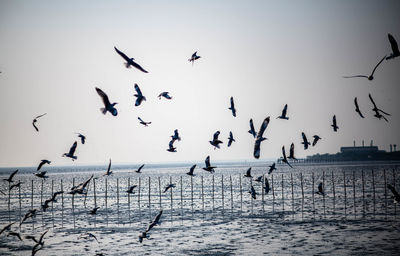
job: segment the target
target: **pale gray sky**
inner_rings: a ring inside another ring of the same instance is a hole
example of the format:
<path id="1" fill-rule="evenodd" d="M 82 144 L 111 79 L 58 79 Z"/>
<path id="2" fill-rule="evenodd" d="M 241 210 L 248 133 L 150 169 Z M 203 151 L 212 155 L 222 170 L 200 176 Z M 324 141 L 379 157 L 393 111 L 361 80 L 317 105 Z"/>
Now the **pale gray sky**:
<path id="1" fill-rule="evenodd" d="M 248 132 L 249 118 L 253 118 L 257 131 L 265 117 L 271 116 L 271 122 L 265 134 L 269 139 L 261 144 L 261 159 L 280 157 L 282 144 L 289 148 L 291 142 L 295 143 L 297 157 L 318 153 L 336 153 L 340 146 L 373 139 L 374 143 L 387 150 L 392 142 L 400 145 L 400 115 L 399 111 L 400 58 L 383 62 L 376 72 L 374 82 L 363 79 L 343 79 L 342 75 L 369 74 L 380 58 L 392 51 L 386 33 L 391 33 L 400 44 L 400 1 L 0 1 L 0 113 L 2 117 L 0 139 L 0 166 L 36 166 L 41 159 L 49 159 L 56 165 L 70 164 L 72 160 L 61 157 L 77 139 L 75 131 L 87 135 L 87 144 L 78 146 L 76 153 L 79 159 L 74 164 L 103 164 L 111 157 L 115 163 L 163 162 L 201 160 L 210 154 L 211 160 L 252 159 L 254 140 Z M 112 101 L 118 102 L 119 116 L 102 115 L 99 110 L 103 103 L 95 90 L 95 85 L 104 90 Z M 134 69 L 125 69 L 122 58 L 113 50 L 114 45 L 134 59 L 150 73 L 146 74 Z M 373 117 L 367 93 L 372 94 L 378 106 L 392 114 L 388 123 Z M 323 141 L 305 152 L 300 144 L 302 130 L 311 138 L 315 134 L 321 135 Z M 173 129 L 179 129 L 183 141 L 175 142 L 178 153 L 166 152 Z M 140 107 L 134 107 L 134 83 L 138 83 L 147 99 Z M 220 136 L 224 143 L 220 150 L 214 150 L 208 142 L 216 130 L 222 131 Z M 366 118 L 362 119 L 354 112 L 353 97 L 358 97 L 360 107 Z M 233 118 L 228 108 L 231 95 L 235 100 L 238 116 Z M 31 124 L 33 117 L 48 112 L 38 122 L 40 133 L 36 132 Z M 274 119 L 288 103 L 288 121 Z M 338 117 L 339 133 L 334 133 L 330 126 L 333 113 Z M 168 90 L 173 97 L 172 101 L 158 100 L 157 94 Z M 225 146 L 230 129 L 237 141 L 230 149 Z M 192 66 L 187 60 L 195 50 L 202 57 Z M 138 116 L 153 123 L 148 127 L 142 127 L 137 120 Z"/>

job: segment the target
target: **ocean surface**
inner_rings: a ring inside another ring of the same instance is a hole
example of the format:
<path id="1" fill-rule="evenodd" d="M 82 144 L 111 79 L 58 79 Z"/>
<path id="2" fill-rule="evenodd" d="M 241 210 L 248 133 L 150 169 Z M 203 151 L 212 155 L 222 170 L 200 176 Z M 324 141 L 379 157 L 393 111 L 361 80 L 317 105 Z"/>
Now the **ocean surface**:
<path id="1" fill-rule="evenodd" d="M 357 163 L 297 165 L 293 169 L 281 164 L 271 174 L 267 174 L 269 163 L 226 163 L 218 163 L 214 174 L 201 170 L 202 164 L 196 168 L 194 178 L 186 174 L 192 164 L 166 165 L 145 165 L 141 173 L 136 173 L 137 166 L 121 165 L 112 167 L 113 175 L 104 177 L 107 166 L 59 167 L 44 166 L 43 170 L 48 171 L 48 178 L 44 180 L 32 175 L 37 168 L 20 168 L 13 182 L 21 181 L 22 185 L 9 191 L 9 184 L 4 180 L 15 168 L 0 168 L 0 228 L 14 221 L 11 230 L 22 234 L 22 242 L 13 236 L 7 236 L 7 230 L 0 235 L 0 255 L 30 255 L 35 242 L 24 238 L 25 234 L 38 236 L 47 230 L 44 247 L 35 255 L 95 255 L 101 253 L 108 255 L 259 255 L 267 254 L 299 255 L 365 255 L 381 253 L 385 255 L 398 255 L 400 248 L 400 225 L 399 221 L 400 207 L 394 203 L 393 196 L 386 184 L 390 184 L 400 191 L 399 169 L 396 163 Z M 151 229 L 149 238 L 140 243 L 138 237 L 155 217 L 163 209 L 160 224 Z M 89 179 L 93 175 L 85 195 L 72 195 L 68 193 L 72 187 Z M 30 218 L 19 227 L 18 223 L 27 211 L 34 208 L 40 210 L 36 217 Z M 44 213 L 40 206 L 57 191 L 63 191 Z M 254 181 L 259 176 L 267 177 L 270 189 L 267 194 L 264 182 Z M 131 185 L 137 185 L 132 195 L 126 192 Z M 252 178 L 244 177 L 246 170 L 251 167 Z M 252 185 L 257 194 L 254 200 L 249 192 Z M 175 184 L 173 188 L 164 193 L 167 184 Z M 95 207 L 99 207 L 96 215 L 88 214 Z M 320 182 L 323 187 L 323 194 L 317 193 Z M 95 235 L 98 241 L 86 235 L 87 231 Z"/>

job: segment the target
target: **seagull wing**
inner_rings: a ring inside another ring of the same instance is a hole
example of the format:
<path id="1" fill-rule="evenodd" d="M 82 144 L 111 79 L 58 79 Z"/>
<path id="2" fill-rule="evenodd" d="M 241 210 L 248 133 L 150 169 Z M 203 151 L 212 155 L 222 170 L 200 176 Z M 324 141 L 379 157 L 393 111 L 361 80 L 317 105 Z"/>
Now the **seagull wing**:
<path id="1" fill-rule="evenodd" d="M 283 145 L 282 150 L 283 158 L 286 162 L 287 160 L 287 159 L 285 151 L 285 147 Z"/>
<path id="2" fill-rule="evenodd" d="M 263 123 L 262 123 L 258 133 L 257 135 L 257 139 L 260 140 L 261 140 L 262 136 L 263 136 L 264 132 L 266 129 L 269 123 L 270 119 L 269 115 L 268 117 L 264 119 Z"/>
<path id="3" fill-rule="evenodd" d="M 205 160 L 206 167 L 210 167 L 210 156 L 207 156 Z"/>
<path id="4" fill-rule="evenodd" d="M 32 123 L 33 126 L 38 133 L 39 131 L 39 130 L 35 124 L 35 120 L 37 119 L 34 119 L 34 121 Z"/>
<path id="5" fill-rule="evenodd" d="M 213 137 L 213 141 L 219 140 L 218 139 L 220 132 L 221 131 L 218 131 L 214 133 Z"/>
<path id="6" fill-rule="evenodd" d="M 249 122 L 250 124 L 250 130 L 248 132 L 254 136 L 255 137 L 256 137 L 256 133 L 254 127 L 253 121 L 251 118 Z"/>
<path id="7" fill-rule="evenodd" d="M 400 55 L 400 53 L 397 42 L 396 41 L 392 35 L 390 34 L 388 34 L 388 38 L 391 45 L 392 51 L 394 56 L 395 55 Z"/>
<path id="8" fill-rule="evenodd" d="M 111 167 L 111 159 L 110 159 L 107 171 L 107 173 L 110 173 Z"/>
<path id="9" fill-rule="evenodd" d="M 140 66 L 140 65 L 135 62 L 131 60 L 132 63 L 130 64 L 141 71 L 145 73 L 148 73 L 148 71 L 147 71 Z"/>
<path id="10" fill-rule="evenodd" d="M 290 147 L 290 155 L 289 156 L 290 158 L 294 158 L 294 143 L 292 143 Z"/>
<path id="11" fill-rule="evenodd" d="M 284 107 L 283 112 L 282 110 L 282 115 L 280 116 L 285 117 L 286 117 L 287 109 L 288 106 L 287 103 Z"/>
<path id="12" fill-rule="evenodd" d="M 12 180 L 14 176 L 15 176 L 18 171 L 18 169 L 16 170 L 9 176 L 9 180 Z"/>
<path id="13" fill-rule="evenodd" d="M 36 119 L 37 119 L 47 114 L 48 113 L 44 113 L 44 114 L 37 116 Z"/>
<path id="14" fill-rule="evenodd" d="M 138 120 L 144 123 L 146 123 L 139 117 L 138 116 Z"/>
<path id="15" fill-rule="evenodd" d="M 101 97 L 106 108 L 110 105 L 110 102 L 108 97 L 100 88 L 96 87 L 96 90 L 100 97 Z"/>
<path id="16" fill-rule="evenodd" d="M 126 61 L 128 62 L 132 60 L 126 55 L 115 47 L 114 46 L 115 51 Z"/>
<path id="17" fill-rule="evenodd" d="M 41 161 L 38 166 L 37 169 L 38 172 L 45 163 L 45 161 Z"/>
<path id="18" fill-rule="evenodd" d="M 75 141 L 70 149 L 69 154 L 69 155 L 73 156 L 77 146 L 77 141 Z"/>
<path id="19" fill-rule="evenodd" d="M 374 68 L 371 74 L 372 77 L 374 73 L 377 68 L 383 61 L 386 57 L 386 54 L 378 63 Z"/>
<path id="20" fill-rule="evenodd" d="M 364 75 L 356 75 L 352 76 L 343 76 L 343 78 L 350 78 L 361 77 L 368 78 L 368 76 Z"/>
<path id="21" fill-rule="evenodd" d="M 371 95 L 372 94 L 369 94 L 369 98 L 371 101 L 374 107 L 374 109 L 377 109 L 377 107 Z"/>

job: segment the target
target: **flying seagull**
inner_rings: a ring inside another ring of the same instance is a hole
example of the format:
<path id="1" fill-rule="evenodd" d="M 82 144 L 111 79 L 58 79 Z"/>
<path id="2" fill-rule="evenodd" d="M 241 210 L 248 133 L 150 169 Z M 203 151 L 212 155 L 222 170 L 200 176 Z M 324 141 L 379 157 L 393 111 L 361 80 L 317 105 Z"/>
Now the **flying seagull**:
<path id="1" fill-rule="evenodd" d="M 135 104 L 135 106 L 139 106 L 142 102 L 142 101 L 146 101 L 146 97 L 144 96 L 143 95 L 138 85 L 135 83 L 134 87 L 136 91 L 136 95 L 135 93 L 134 96 L 137 97 Z"/>
<path id="2" fill-rule="evenodd" d="M 389 41 L 391 45 L 392 51 L 392 53 L 385 59 L 387 60 L 392 59 L 396 57 L 399 57 L 400 55 L 400 53 L 397 42 L 396 41 L 393 36 L 389 33 L 388 36 Z"/>
<path id="3" fill-rule="evenodd" d="M 230 109 L 232 112 L 232 114 L 235 118 L 236 116 L 236 109 L 235 109 L 233 97 L 230 97 L 230 107 L 227 109 Z"/>
<path id="4" fill-rule="evenodd" d="M 61 156 L 66 157 L 68 157 L 72 159 L 72 161 L 76 160 L 77 158 L 77 156 L 74 156 L 75 151 L 77 146 L 77 141 L 75 141 L 71 147 L 68 153 L 65 153 Z"/>
<path id="5" fill-rule="evenodd" d="M 35 217 L 37 212 L 37 209 L 29 209 L 27 213 L 24 216 L 20 222 L 19 226 L 20 226 L 29 218 Z"/>
<path id="6" fill-rule="evenodd" d="M 390 116 L 390 114 L 386 112 L 385 112 L 377 107 L 370 93 L 369 96 L 369 97 L 374 107 L 372 110 L 375 112 L 375 115 L 373 115 L 379 119 L 383 118 L 384 120 L 388 122 L 388 121 L 384 115 L 381 114 L 384 114 Z"/>
<path id="7" fill-rule="evenodd" d="M 111 167 L 111 158 L 109 161 L 109 163 L 106 173 L 102 176 L 110 176 L 112 174 Z"/>
<path id="8" fill-rule="evenodd" d="M 45 179 L 49 177 L 47 176 L 46 175 L 47 171 L 43 171 L 39 173 L 34 173 L 34 175 L 40 178 L 41 178 Z"/>
<path id="9" fill-rule="evenodd" d="M 355 111 L 359 114 L 361 118 L 365 118 L 364 117 L 361 112 L 359 108 L 358 102 L 357 101 L 357 97 L 355 97 L 354 102 L 356 108 Z"/>
<path id="10" fill-rule="evenodd" d="M 197 51 L 194 53 L 193 53 L 191 57 L 188 61 L 193 63 L 192 64 L 193 66 L 194 62 L 194 61 L 202 57 L 197 55 Z"/>
<path id="11" fill-rule="evenodd" d="M 297 158 L 295 158 L 294 153 L 294 143 L 292 143 L 290 147 L 289 156 L 286 158 L 290 159 L 297 160 Z"/>
<path id="12" fill-rule="evenodd" d="M 371 74 L 372 75 L 366 76 L 368 75 L 360 75 L 348 76 L 344 76 L 344 78 L 348 78 L 363 77 L 368 79 L 369 80 L 373 80 L 374 78 L 374 73 L 379 65 L 381 64 L 386 57 L 386 55 L 385 55 L 374 68 Z"/>
<path id="13" fill-rule="evenodd" d="M 134 172 L 138 173 L 141 173 L 141 169 L 143 168 L 145 164 L 143 164 Z"/>
<path id="14" fill-rule="evenodd" d="M 190 169 L 188 173 L 185 173 L 190 176 L 195 176 L 194 173 L 195 167 L 196 169 L 196 164 L 194 164 Z"/>
<path id="15" fill-rule="evenodd" d="M 261 126 L 257 135 L 256 140 L 254 145 L 254 149 L 253 156 L 257 159 L 259 159 L 260 155 L 260 150 L 261 142 L 267 139 L 263 136 L 263 135 L 269 123 L 270 119 L 269 115 L 267 118 L 265 118 Z"/>
<path id="16" fill-rule="evenodd" d="M 213 140 L 208 142 L 213 146 L 214 146 L 214 149 L 219 148 L 220 148 L 219 144 L 222 143 L 224 143 L 218 139 L 218 137 L 220 133 L 220 131 L 216 131 L 218 132 L 215 132 L 213 136 Z"/>
<path id="17" fill-rule="evenodd" d="M 290 118 L 286 116 L 287 114 L 287 109 L 288 105 L 286 104 L 283 109 L 282 112 L 281 116 L 278 116 L 277 119 L 283 119 L 287 120 Z"/>
<path id="18" fill-rule="evenodd" d="M 22 239 L 20 235 L 20 233 L 12 231 L 11 231 L 9 232 L 8 232 L 7 236 L 13 236 L 17 237 L 21 242 L 22 240 Z"/>
<path id="19" fill-rule="evenodd" d="M 30 239 L 34 241 L 37 245 L 39 245 L 43 246 L 44 244 L 43 239 L 45 235 L 48 231 L 47 229 L 39 238 L 40 239 L 35 239 L 37 238 L 31 235 L 27 235 L 26 234 L 25 239 Z"/>
<path id="20" fill-rule="evenodd" d="M 38 120 L 37 119 L 47 114 L 48 113 L 44 113 L 44 114 L 38 116 L 33 119 L 32 124 L 36 131 L 39 132 L 39 130 L 37 126 L 35 124 Z"/>
<path id="21" fill-rule="evenodd" d="M 333 116 L 331 127 L 332 126 L 334 131 L 335 131 L 336 133 L 339 128 L 337 125 L 336 119 L 336 115 Z"/>
<path id="22" fill-rule="evenodd" d="M 170 100 L 173 98 L 169 95 L 169 92 L 163 92 L 159 94 L 158 97 L 161 101 L 161 97 L 165 97 L 163 98 Z"/>
<path id="23" fill-rule="evenodd" d="M 250 191 L 249 192 L 254 200 L 255 198 L 256 200 L 256 196 L 258 193 L 257 194 L 253 186 L 251 184 L 250 189 Z"/>
<path id="24" fill-rule="evenodd" d="M 173 146 L 173 143 L 176 141 L 172 139 L 169 143 L 169 149 L 168 147 L 167 151 L 172 152 L 177 152 L 176 149 L 177 148 Z"/>
<path id="25" fill-rule="evenodd" d="M 394 199 L 396 203 L 400 203 L 400 196 L 399 194 L 394 187 L 390 184 L 387 185 L 387 186 L 391 191 L 393 193 Z"/>
<path id="26" fill-rule="evenodd" d="M 39 171 L 44 164 L 50 164 L 51 162 L 51 161 L 44 159 L 43 161 L 42 159 L 37 168 L 37 171 Z"/>
<path id="27" fill-rule="evenodd" d="M 228 139 L 228 143 L 227 146 L 230 147 L 233 141 L 234 143 L 235 139 L 233 137 L 233 135 L 231 131 L 230 131 Z"/>
<path id="28" fill-rule="evenodd" d="M 253 176 L 251 174 L 251 168 L 252 167 L 248 168 L 245 175 L 243 176 L 245 177 L 252 178 Z"/>
<path id="29" fill-rule="evenodd" d="M 75 133 L 79 135 L 77 136 L 81 139 L 81 143 L 84 144 L 85 144 L 86 137 L 80 133 Z"/>
<path id="30" fill-rule="evenodd" d="M 150 123 L 151 125 L 151 122 L 147 122 L 143 121 L 139 116 L 138 119 L 140 121 L 140 125 L 141 124 L 147 127 Z"/>
<path id="31" fill-rule="evenodd" d="M 130 194 L 134 194 L 134 191 L 133 190 L 138 186 L 136 185 L 132 185 L 134 186 L 130 186 L 128 190 L 126 192 Z"/>
<path id="32" fill-rule="evenodd" d="M 302 132 L 302 136 L 303 142 L 300 143 L 303 144 L 304 144 L 304 150 L 307 150 L 308 149 L 308 145 L 310 145 L 310 143 L 307 139 L 307 138 L 304 132 Z"/>
<path id="33" fill-rule="evenodd" d="M 81 183 L 78 185 L 72 187 L 70 192 L 67 193 L 71 194 L 87 194 L 87 190 L 86 187 L 89 183 L 93 177 L 93 175 L 91 175 L 91 177 L 87 180 L 85 182 Z"/>
<path id="34" fill-rule="evenodd" d="M 315 146 L 318 141 L 321 140 L 321 137 L 317 135 L 314 135 L 313 137 L 314 139 L 312 145 L 313 146 Z"/>
<path id="35" fill-rule="evenodd" d="M 9 191 L 11 191 L 14 187 L 19 188 L 20 188 L 20 187 L 22 183 L 22 182 L 19 181 L 18 183 L 14 184 L 9 187 Z"/>
<path id="36" fill-rule="evenodd" d="M 13 222 L 3 227 L 0 231 L 0 235 L 5 231 L 9 231 L 10 230 L 12 225 L 16 223 L 17 222 Z"/>
<path id="37" fill-rule="evenodd" d="M 270 190 L 270 187 L 269 182 L 266 176 L 265 177 L 265 182 L 264 186 L 265 194 L 268 194 Z"/>
<path id="38" fill-rule="evenodd" d="M 120 51 L 115 47 L 114 46 L 115 51 L 127 62 L 125 64 L 126 68 L 130 68 L 132 66 L 136 68 L 145 73 L 148 73 L 148 71 L 147 71 L 140 66 L 140 65 L 135 62 L 134 63 L 134 58 L 130 58 L 122 52 Z"/>
<path id="39" fill-rule="evenodd" d="M 78 238 L 88 239 L 91 238 L 95 239 L 98 244 L 99 242 L 96 236 L 93 234 L 89 232 L 84 233 L 86 234 L 81 234 Z"/>
<path id="40" fill-rule="evenodd" d="M 117 103 L 115 102 L 111 104 L 108 97 L 100 88 L 97 87 L 95 88 L 98 94 L 102 99 L 105 107 L 104 108 L 100 108 L 100 111 L 105 115 L 107 112 L 108 110 L 113 116 L 117 116 L 118 115 L 118 111 L 117 110 L 114 106 L 119 103 Z"/>
<path id="41" fill-rule="evenodd" d="M 322 182 L 320 182 L 318 186 L 318 191 L 315 193 L 323 196 L 325 196 L 325 194 Z"/>
<path id="42" fill-rule="evenodd" d="M 254 128 L 253 121 L 251 118 L 249 122 L 250 124 L 250 130 L 248 132 L 253 135 L 254 138 L 256 138 L 256 134 L 257 135 Z"/>
<path id="43" fill-rule="evenodd" d="M 168 184 L 164 189 L 163 193 L 165 193 L 171 188 L 173 188 L 177 186 L 174 184 Z"/>
<path id="44" fill-rule="evenodd" d="M 18 169 L 16 170 L 12 173 L 10 174 L 9 178 L 5 179 L 2 180 L 7 181 L 9 181 L 7 182 L 12 183 L 13 182 L 13 178 L 16 174 L 18 171 Z"/>
<path id="45" fill-rule="evenodd" d="M 269 174 L 270 174 L 274 171 L 272 170 L 276 170 L 276 166 L 275 168 L 276 164 L 274 163 L 270 166 L 268 167 L 270 167 L 268 173 Z"/>
<path id="46" fill-rule="evenodd" d="M 215 167 L 210 165 L 210 156 L 207 156 L 205 160 L 205 164 L 206 166 L 207 167 L 203 168 L 202 169 L 211 173 L 213 173 L 216 171 L 213 169 L 217 167 Z"/>
<path id="47" fill-rule="evenodd" d="M 175 129 L 174 131 L 174 135 L 171 136 L 173 141 L 177 140 L 180 141 L 181 139 L 179 135 L 178 129 Z"/>
<path id="48" fill-rule="evenodd" d="M 96 207 L 94 208 L 88 213 L 92 215 L 96 215 L 97 214 L 97 210 L 101 207 Z"/>
<path id="49" fill-rule="evenodd" d="M 259 176 L 255 179 L 253 180 L 256 182 L 262 182 L 262 180 L 263 176 Z"/>
<path id="50" fill-rule="evenodd" d="M 283 155 L 282 162 L 283 162 L 290 166 L 292 168 L 293 168 L 288 161 L 286 155 L 285 151 L 285 147 L 283 145 L 282 149 L 282 153 Z"/>
<path id="51" fill-rule="evenodd" d="M 146 230 L 146 233 L 150 231 L 153 227 L 159 224 L 160 224 L 160 219 L 163 212 L 163 210 L 160 210 L 160 211 L 152 222 L 151 222 Z"/>

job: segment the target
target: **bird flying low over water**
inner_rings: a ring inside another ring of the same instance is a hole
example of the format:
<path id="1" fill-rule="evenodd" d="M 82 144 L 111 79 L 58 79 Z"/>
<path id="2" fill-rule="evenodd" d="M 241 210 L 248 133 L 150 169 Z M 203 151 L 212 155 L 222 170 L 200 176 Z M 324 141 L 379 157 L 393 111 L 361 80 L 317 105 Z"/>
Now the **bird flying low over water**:
<path id="1" fill-rule="evenodd" d="M 96 240 L 97 243 L 99 243 L 99 242 L 96 236 L 93 234 L 89 232 L 85 232 L 87 233 L 82 234 L 77 238 L 80 239 L 78 238 L 83 239 L 88 239 L 92 238 Z"/>
<path id="2" fill-rule="evenodd" d="M 357 97 L 355 97 L 354 102 L 356 108 L 355 111 L 359 114 L 361 118 L 365 118 L 364 117 L 361 112 L 359 108 L 358 101 L 357 102 Z"/>
<path id="3" fill-rule="evenodd" d="M 177 140 L 180 141 L 181 139 L 181 137 L 179 135 L 178 129 L 175 129 L 174 131 L 174 135 L 171 136 L 173 141 Z"/>
<path id="4" fill-rule="evenodd" d="M 213 146 L 214 146 L 214 150 L 216 148 L 220 148 L 219 144 L 222 143 L 224 143 L 218 139 L 218 137 L 220 133 L 220 131 L 216 131 L 213 136 L 213 140 L 208 142 Z"/>
<path id="5" fill-rule="evenodd" d="M 11 231 L 9 232 L 8 232 L 7 236 L 13 236 L 17 237 L 21 242 L 22 240 L 22 239 L 20 235 L 20 233 L 12 231 Z"/>
<path id="6" fill-rule="evenodd" d="M 230 107 L 227 109 L 230 109 L 232 112 L 232 114 L 235 118 L 236 116 L 236 109 L 235 109 L 233 97 L 230 97 Z"/>
<path id="7" fill-rule="evenodd" d="M 97 214 L 97 210 L 101 207 L 96 207 L 92 209 L 89 213 L 89 214 L 96 215 Z"/>
<path id="8" fill-rule="evenodd" d="M 81 143 L 84 144 L 85 144 L 86 137 L 80 133 L 75 133 L 79 135 L 77 136 L 81 139 Z"/>
<path id="9" fill-rule="evenodd" d="M 26 239 L 31 239 L 36 243 L 33 247 L 32 250 L 32 254 L 30 255 L 34 256 L 39 250 L 43 249 L 44 243 L 43 239 L 46 234 L 48 231 L 47 229 L 40 237 L 38 241 L 35 237 L 28 235 L 30 236 L 25 236 Z"/>
<path id="10" fill-rule="evenodd" d="M 253 168 L 249 167 L 251 168 L 247 168 L 249 169 L 247 170 L 245 175 L 243 176 L 245 177 L 252 178 L 253 176 L 251 174 L 251 169 Z"/>
<path id="11" fill-rule="evenodd" d="M 315 146 L 318 141 L 321 140 L 321 137 L 317 135 L 314 135 L 313 137 L 314 139 L 312 145 L 313 146 Z"/>
<path id="12" fill-rule="evenodd" d="M 165 193 L 171 188 L 173 188 L 177 186 L 174 184 L 168 184 L 164 189 L 163 193 Z"/>
<path id="13" fill-rule="evenodd" d="M 394 187 L 390 184 L 387 185 L 387 186 L 391 191 L 394 197 L 394 199 L 396 203 L 400 203 L 400 196 L 399 194 Z"/>
<path id="14" fill-rule="evenodd" d="M 253 180 L 256 182 L 262 182 L 262 180 L 263 176 L 259 176 L 255 179 Z"/>
<path id="15" fill-rule="evenodd" d="M 169 143 L 169 149 L 168 147 L 167 151 L 172 152 L 177 152 L 176 149 L 176 147 L 174 147 L 173 143 L 176 141 L 172 139 Z"/>
<path id="16" fill-rule="evenodd" d="M 373 99 L 370 93 L 369 96 L 369 97 L 373 105 L 374 106 L 372 110 L 375 112 L 375 115 L 373 115 L 379 119 L 383 118 L 386 122 L 388 122 L 387 118 L 383 115 L 381 114 L 384 114 L 390 116 L 390 114 L 378 108 Z"/>
<path id="17" fill-rule="evenodd" d="M 337 126 L 336 118 L 336 115 L 333 116 L 331 127 L 332 125 L 334 132 L 338 132 L 336 131 L 340 128 Z"/>
<path id="18" fill-rule="evenodd" d="M 268 194 L 270 190 L 270 187 L 269 182 L 266 176 L 265 177 L 264 188 L 265 194 Z"/>
<path id="19" fill-rule="evenodd" d="M 269 174 L 270 174 L 274 171 L 272 170 L 276 170 L 276 166 L 275 168 L 276 164 L 274 163 L 270 166 L 268 167 L 270 167 L 268 173 Z"/>
<path id="20" fill-rule="evenodd" d="M 125 64 L 126 68 L 130 68 L 132 66 L 145 73 L 148 73 L 148 71 L 147 71 L 140 66 L 140 65 L 135 62 L 134 63 L 134 58 L 130 58 L 122 52 L 115 47 L 114 46 L 115 51 L 127 62 Z"/>
<path id="21" fill-rule="evenodd" d="M 251 195 L 253 199 L 256 199 L 256 195 L 258 194 L 255 190 L 253 186 L 251 184 L 250 189 L 249 193 L 251 194 Z"/>
<path id="22" fill-rule="evenodd" d="M 400 53 L 397 42 L 396 41 L 393 36 L 389 33 L 388 36 L 389 41 L 391 45 L 392 51 L 392 53 L 385 59 L 387 60 L 395 58 L 400 56 Z"/>
<path id="23" fill-rule="evenodd" d="M 39 173 L 34 173 L 34 175 L 40 178 L 45 179 L 49 177 L 47 176 L 46 175 L 47 171 L 43 171 Z"/>
<path id="24" fill-rule="evenodd" d="M 9 187 L 9 191 L 10 191 L 14 188 L 20 188 L 20 187 L 22 183 L 23 182 L 19 182 L 15 184 L 14 184 Z"/>
<path id="25" fill-rule="evenodd" d="M 136 185 L 132 185 L 134 186 L 130 186 L 128 190 L 126 192 L 130 194 L 134 194 L 134 191 L 133 190 L 138 186 Z"/>
<path id="26" fill-rule="evenodd" d="M 118 112 L 116 108 L 115 107 L 116 104 L 119 104 L 115 102 L 114 103 L 110 103 L 110 101 L 106 93 L 105 93 L 99 88 L 97 87 L 95 88 L 99 96 L 101 97 L 105 107 L 104 108 L 100 108 L 100 111 L 105 115 L 107 112 L 108 110 L 113 116 L 117 116 L 118 114 Z"/>
<path id="27" fill-rule="evenodd" d="M 149 238 L 149 236 L 147 234 L 153 227 L 159 224 L 160 224 L 160 219 L 163 212 L 163 210 L 161 210 L 157 215 L 154 220 L 150 223 L 146 230 L 147 231 L 141 232 L 143 233 L 139 235 L 139 242 L 142 243 L 144 238 Z"/>
<path id="28" fill-rule="evenodd" d="M 43 161 L 42 159 L 37 168 L 37 171 L 39 171 L 44 164 L 50 164 L 51 162 L 51 161 L 44 159 Z"/>
<path id="29" fill-rule="evenodd" d="M 188 173 L 185 173 L 190 176 L 195 176 L 194 173 L 195 167 L 196 169 L 196 164 L 194 164 L 190 169 Z"/>
<path id="30" fill-rule="evenodd" d="M 39 118 L 47 114 L 48 113 L 44 113 L 44 114 L 38 116 L 33 119 L 32 124 L 36 131 L 39 132 L 39 130 L 37 126 L 35 125 Z"/>
<path id="31" fill-rule="evenodd" d="M 151 125 L 151 122 L 147 122 L 143 121 L 139 116 L 138 119 L 140 121 L 140 125 L 141 124 L 147 127 L 150 123 Z"/>
<path id="32" fill-rule="evenodd" d="M 257 132 L 256 140 L 254 145 L 254 149 L 253 156 L 257 159 L 259 159 L 260 155 L 260 150 L 261 142 L 267 139 L 263 136 L 263 135 L 269 123 L 270 119 L 269 115 L 268 117 L 264 119 L 263 123 L 262 123 L 258 133 Z"/>
<path id="33" fill-rule="evenodd" d="M 217 167 L 211 166 L 210 161 L 210 156 L 207 156 L 205 160 L 205 164 L 206 166 L 207 167 L 203 168 L 202 169 L 211 173 L 213 173 L 216 171 L 213 169 Z"/>
<path id="34" fill-rule="evenodd" d="M 374 68 L 371 74 L 372 75 L 367 76 L 369 75 L 360 75 L 348 76 L 344 76 L 344 78 L 348 78 L 363 77 L 368 79 L 369 80 L 373 80 L 374 78 L 374 76 L 373 76 L 377 68 L 383 61 L 386 57 L 386 54 L 378 63 Z"/>
<path id="35" fill-rule="evenodd" d="M 142 101 L 146 101 L 146 97 L 144 96 L 143 95 L 138 85 L 136 84 L 135 83 L 134 87 L 136 91 L 136 95 L 135 93 L 134 96 L 137 97 L 135 104 L 135 106 L 139 106 L 142 102 Z"/>
<path id="36" fill-rule="evenodd" d="M 109 161 L 109 163 L 106 173 L 102 176 L 110 176 L 112 174 L 111 167 L 111 158 Z"/>
<path id="37" fill-rule="evenodd" d="M 18 169 L 16 170 L 12 173 L 10 175 L 7 179 L 3 179 L 3 180 L 8 182 L 11 183 L 13 182 L 13 178 L 16 174 L 18 171 Z"/>
<path id="38" fill-rule="evenodd" d="M 197 55 L 197 51 L 194 53 L 193 53 L 191 57 L 188 61 L 193 63 L 192 64 L 193 66 L 194 62 L 194 61 L 202 57 Z"/>
<path id="39" fill-rule="evenodd" d="M 77 156 L 74 156 L 75 151 L 77 146 L 77 141 L 75 141 L 71 147 L 68 153 L 65 153 L 61 156 L 66 157 L 68 157 L 72 159 L 72 161 L 76 160 L 77 158 Z"/>
<path id="40" fill-rule="evenodd" d="M 9 231 L 10 230 L 12 225 L 16 223 L 17 222 L 13 222 L 9 224 L 8 224 L 1 229 L 0 231 L 0 235 L 5 231 Z"/>
<path id="41" fill-rule="evenodd" d="M 277 119 L 283 119 L 287 120 L 290 119 L 286 116 L 287 114 L 287 109 L 288 105 L 286 104 L 283 109 L 282 112 L 281 116 L 278 116 Z"/>
<path id="42" fill-rule="evenodd" d="M 307 150 L 308 149 L 308 145 L 310 145 L 310 142 L 308 141 L 306 136 L 304 132 L 302 132 L 302 136 L 303 142 L 300 143 L 304 145 L 304 150 Z"/>
<path id="43" fill-rule="evenodd" d="M 78 185 L 72 187 L 70 191 L 70 192 L 67 193 L 74 195 L 75 194 L 87 194 L 87 190 L 86 187 L 89 183 L 93 177 L 93 175 L 91 175 L 91 177 L 87 180 L 85 182 L 81 183 Z"/>
<path id="44" fill-rule="evenodd" d="M 289 156 L 286 158 L 290 159 L 297 160 L 297 158 L 295 158 L 294 153 L 294 143 L 292 143 L 290 147 L 290 149 Z"/>
<path id="45" fill-rule="evenodd" d="M 230 131 L 228 139 L 228 143 L 227 146 L 230 147 L 233 141 L 234 143 L 235 139 L 233 137 L 233 135 L 231 131 Z"/>
<path id="46" fill-rule="evenodd" d="M 170 100 L 173 98 L 169 95 L 169 92 L 163 92 L 159 94 L 158 97 L 161 101 L 161 97 L 165 97 L 163 98 Z"/>
<path id="47" fill-rule="evenodd" d="M 320 182 L 318 186 L 318 191 L 315 193 L 323 196 L 325 196 L 324 188 L 322 182 Z"/>
<path id="48" fill-rule="evenodd" d="M 292 168 L 293 168 L 288 161 L 286 155 L 285 151 L 285 147 L 283 145 L 282 150 L 282 156 L 283 154 L 282 162 L 286 163 L 288 165 Z"/>
<path id="49" fill-rule="evenodd" d="M 253 121 L 251 118 L 249 122 L 250 126 L 250 130 L 248 132 L 253 135 L 254 138 L 256 138 L 256 134 L 257 135 L 255 130 L 254 127 Z"/>
<path id="50" fill-rule="evenodd" d="M 20 226 L 29 218 L 35 217 L 37 212 L 37 209 L 29 209 L 27 213 L 24 216 L 20 222 L 19 226 Z"/>
<path id="51" fill-rule="evenodd" d="M 139 167 L 135 172 L 137 173 L 141 173 L 141 169 L 146 165 L 144 164 L 143 164 L 140 166 Z"/>

